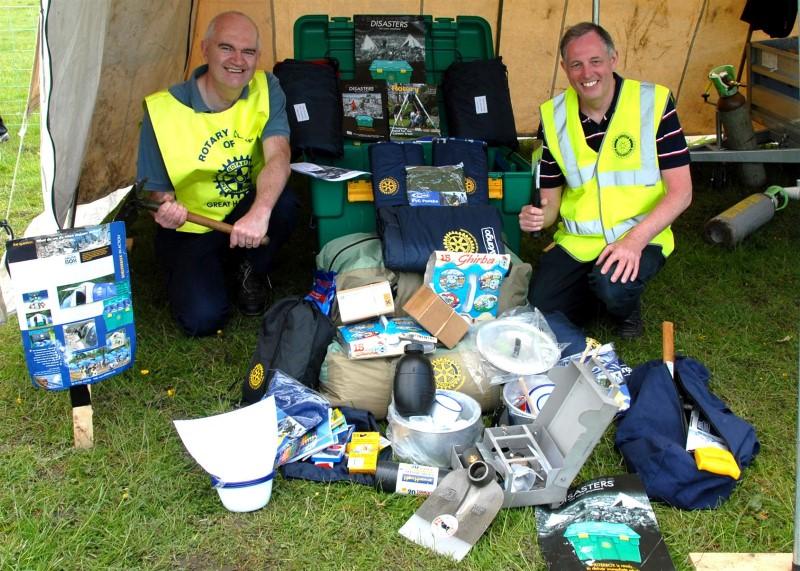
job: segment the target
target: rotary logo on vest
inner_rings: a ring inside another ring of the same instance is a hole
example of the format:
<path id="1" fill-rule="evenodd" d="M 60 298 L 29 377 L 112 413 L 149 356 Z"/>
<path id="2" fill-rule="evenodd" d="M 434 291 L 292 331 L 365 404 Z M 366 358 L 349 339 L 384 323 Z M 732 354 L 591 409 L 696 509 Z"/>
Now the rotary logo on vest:
<path id="1" fill-rule="evenodd" d="M 613 149 L 615 153 L 620 159 L 628 156 L 635 150 L 635 142 L 632 136 L 626 133 L 622 133 L 615 138 L 613 142 Z"/>
<path id="2" fill-rule="evenodd" d="M 244 156 L 236 157 L 229 160 L 220 168 L 215 176 L 215 182 L 221 196 L 237 197 L 240 198 L 253 189 L 253 183 L 250 176 L 252 169 L 252 158 L 248 155 Z"/>

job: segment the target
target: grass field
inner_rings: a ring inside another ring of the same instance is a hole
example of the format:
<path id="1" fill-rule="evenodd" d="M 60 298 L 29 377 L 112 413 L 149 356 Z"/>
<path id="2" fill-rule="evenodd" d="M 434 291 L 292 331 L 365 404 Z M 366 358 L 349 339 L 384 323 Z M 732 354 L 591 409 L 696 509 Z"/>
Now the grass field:
<path id="1" fill-rule="evenodd" d="M 151 254 L 153 223 L 144 216 L 129 229 L 137 238 L 130 260 L 139 350 L 134 369 L 93 388 L 95 445 L 90 451 L 73 450 L 69 396 L 33 389 L 26 371 L 15 317 L 0 329 L 0 569 L 453 569 L 456 565 L 404 540 L 396 532 L 421 503 L 420 498 L 385 494 L 357 485 L 276 480 L 270 505 L 255 513 L 235 514 L 225 511 L 204 473 L 183 450 L 171 421 L 225 412 L 236 398 L 256 340 L 258 319 L 235 316 L 220 336 L 194 341 L 179 335 L 168 314 Z M 712 372 L 712 390 L 756 428 L 763 449 L 730 499 L 716 510 L 688 512 L 655 503 L 658 520 L 677 569 L 690 569 L 689 552 L 788 552 L 792 550 L 800 288 L 798 203 L 792 203 L 733 252 L 703 242 L 703 222 L 751 192 L 737 186 L 732 175 L 721 189 L 710 182 L 720 169 L 694 168 L 695 201 L 675 225 L 678 250 L 644 296 L 645 337 L 623 343 L 601 322 L 588 330 L 603 341 L 616 341 L 619 355 L 632 366 L 660 356 L 660 322 L 675 321 L 678 352 L 701 360 Z M 543 569 L 532 508 L 503 510 L 458 569 Z M 304 225 L 286 250 L 286 261 L 275 277 L 277 297 L 304 292 L 310 286 L 314 248 L 313 231 Z M 10 218 L 19 231 L 40 207 L 36 126 L 30 126 L 23 162 L 28 182 L 17 183 Z M 625 472 L 621 456 L 613 447 L 613 426 L 583 468 L 578 481 Z M 0 147 L 0 198 L 5 212 L 18 138 Z M 796 169 L 769 167 L 770 183 L 792 185 L 800 174 Z M 546 241 L 524 237 L 521 257 L 534 263 Z"/>

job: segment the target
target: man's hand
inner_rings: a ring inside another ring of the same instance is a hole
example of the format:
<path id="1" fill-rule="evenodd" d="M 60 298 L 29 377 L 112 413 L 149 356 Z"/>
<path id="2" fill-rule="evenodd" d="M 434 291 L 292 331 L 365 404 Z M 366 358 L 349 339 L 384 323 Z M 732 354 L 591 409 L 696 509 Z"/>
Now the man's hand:
<path id="1" fill-rule="evenodd" d="M 262 214 L 252 209 L 234 223 L 230 238 L 230 248 L 236 247 L 253 248 L 259 247 L 267 232 L 270 215 L 270 211 L 268 210 Z"/>
<path id="2" fill-rule="evenodd" d="M 689 165 L 660 171 L 666 187 L 666 195 L 646 217 L 621 239 L 605 247 L 597 261 L 597 265 L 602 265 L 601 273 L 606 274 L 616 262 L 616 267 L 609 281 L 614 282 L 620 280 L 623 284 L 638 278 L 639 264 L 642 251 L 653 238 L 668 226 L 690 205 L 692 197 L 692 185 Z"/>
<path id="3" fill-rule="evenodd" d="M 519 223 L 521 231 L 533 232 L 542 230 L 545 226 L 545 208 L 549 202 L 546 198 L 542 198 L 541 203 L 542 207 L 538 208 L 532 205 L 526 205 L 521 208 L 519 215 Z"/>
<path id="4" fill-rule="evenodd" d="M 602 265 L 600 272 L 605 276 L 614 266 L 614 271 L 610 278 L 610 282 L 615 283 L 619 281 L 623 284 L 637 279 L 642 251 L 647 244 L 641 244 L 629 235 L 609 245 L 604 248 L 597 260 L 596 265 Z"/>
<path id="5" fill-rule="evenodd" d="M 151 195 L 154 200 L 161 203 L 158 210 L 153 215 L 155 221 L 164 228 L 169 229 L 175 229 L 183 225 L 186 221 L 188 212 L 187 208 L 180 203 L 176 201 L 174 193 L 168 192 L 152 192 Z"/>
<path id="6" fill-rule="evenodd" d="M 551 226 L 557 219 L 560 207 L 562 187 L 546 188 L 541 189 L 541 207 L 538 208 L 532 205 L 526 205 L 520 209 L 519 218 L 520 229 L 527 232 L 535 232 Z"/>

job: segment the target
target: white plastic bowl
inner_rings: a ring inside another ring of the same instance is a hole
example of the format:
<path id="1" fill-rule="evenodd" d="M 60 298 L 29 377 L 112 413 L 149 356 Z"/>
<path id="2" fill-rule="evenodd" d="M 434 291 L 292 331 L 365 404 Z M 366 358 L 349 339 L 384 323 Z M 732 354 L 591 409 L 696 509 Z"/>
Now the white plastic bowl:
<path id="1" fill-rule="evenodd" d="M 271 498 L 273 480 L 268 481 L 253 485 L 244 487 L 218 487 L 216 489 L 223 504 L 229 511 L 236 512 L 248 512 L 257 510 L 265 507 Z"/>

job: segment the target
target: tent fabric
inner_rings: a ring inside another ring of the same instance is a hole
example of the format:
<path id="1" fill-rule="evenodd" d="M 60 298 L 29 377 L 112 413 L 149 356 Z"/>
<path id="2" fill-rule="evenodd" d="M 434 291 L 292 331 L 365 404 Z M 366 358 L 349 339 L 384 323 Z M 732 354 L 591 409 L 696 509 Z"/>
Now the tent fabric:
<path id="1" fill-rule="evenodd" d="M 116 0 L 97 2 L 90 0 L 42 0 L 40 85 L 41 89 L 41 165 L 45 208 L 51 211 L 59 227 L 74 226 L 75 204 L 87 203 L 133 182 L 142 98 L 147 94 L 184 79 L 191 28 L 192 0 L 178 0 L 166 3 L 155 0 L 141 0 L 135 3 Z"/>

